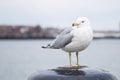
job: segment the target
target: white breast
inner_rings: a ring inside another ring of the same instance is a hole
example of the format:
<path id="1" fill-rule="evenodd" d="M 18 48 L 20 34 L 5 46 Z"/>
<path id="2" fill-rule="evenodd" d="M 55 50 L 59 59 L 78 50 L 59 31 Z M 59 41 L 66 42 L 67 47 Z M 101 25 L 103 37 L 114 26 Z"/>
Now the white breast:
<path id="1" fill-rule="evenodd" d="M 64 47 L 63 50 L 67 51 L 68 52 L 75 52 L 84 50 L 90 43 L 93 37 L 92 29 L 89 27 L 85 27 L 81 28 L 78 28 L 73 30 L 71 33 L 73 36 L 72 42 Z"/>

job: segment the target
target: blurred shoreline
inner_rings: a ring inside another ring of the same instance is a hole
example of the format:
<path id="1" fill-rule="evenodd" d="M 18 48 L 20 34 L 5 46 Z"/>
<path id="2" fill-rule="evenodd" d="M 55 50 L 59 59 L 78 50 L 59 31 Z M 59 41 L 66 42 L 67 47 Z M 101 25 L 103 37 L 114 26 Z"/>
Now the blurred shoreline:
<path id="1" fill-rule="evenodd" d="M 5 25 L 0 25 L 0 39 L 52 39 L 56 37 L 63 29 L 61 29 L 50 27 L 44 28 L 41 26 L 40 25 L 30 26 L 16 25 L 17 26 Z M 120 39 L 120 31 L 93 31 L 94 33 L 94 39 Z"/>

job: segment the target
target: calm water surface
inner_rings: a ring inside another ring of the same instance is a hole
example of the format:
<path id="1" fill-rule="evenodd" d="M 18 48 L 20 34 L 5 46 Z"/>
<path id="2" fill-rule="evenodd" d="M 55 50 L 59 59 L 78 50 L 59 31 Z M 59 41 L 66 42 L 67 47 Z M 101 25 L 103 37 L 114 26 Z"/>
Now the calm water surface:
<path id="1" fill-rule="evenodd" d="M 64 51 L 56 49 L 57 50 L 47 49 L 42 49 L 41 46 L 46 44 L 47 43 L 48 43 L 52 40 L 0 40 L 0 80 L 27 80 L 28 76 L 37 71 L 40 70 L 46 69 L 55 68 L 59 66 L 64 66 L 69 65 L 68 62 L 68 53 L 67 55 Z M 118 79 L 120 79 L 120 40 L 94 40 L 91 44 L 85 51 L 81 52 L 79 56 L 81 64 L 89 66 L 89 67 L 98 68 L 110 71 L 112 73 L 117 76 Z M 72 55 L 73 62 L 75 65 L 75 54 Z"/>

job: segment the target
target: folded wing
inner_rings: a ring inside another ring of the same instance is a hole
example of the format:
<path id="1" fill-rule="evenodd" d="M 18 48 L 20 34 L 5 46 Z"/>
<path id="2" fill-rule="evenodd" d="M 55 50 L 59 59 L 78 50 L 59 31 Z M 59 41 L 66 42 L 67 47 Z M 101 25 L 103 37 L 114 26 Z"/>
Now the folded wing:
<path id="1" fill-rule="evenodd" d="M 73 35 L 70 34 L 70 33 L 72 30 L 72 28 L 67 28 L 57 36 L 55 40 L 53 40 L 53 41 L 50 45 L 51 49 L 52 48 L 58 49 L 64 47 L 72 41 Z"/>

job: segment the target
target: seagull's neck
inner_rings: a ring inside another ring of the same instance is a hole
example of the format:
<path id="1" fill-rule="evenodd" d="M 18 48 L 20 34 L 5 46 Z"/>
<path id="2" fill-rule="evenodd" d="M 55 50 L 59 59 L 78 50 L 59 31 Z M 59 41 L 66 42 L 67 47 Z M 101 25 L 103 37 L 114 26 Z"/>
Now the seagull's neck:
<path id="1" fill-rule="evenodd" d="M 78 30 L 85 29 L 86 30 L 90 29 L 91 30 L 90 24 L 89 26 L 84 26 L 76 27 L 72 27 L 73 30 Z"/>

